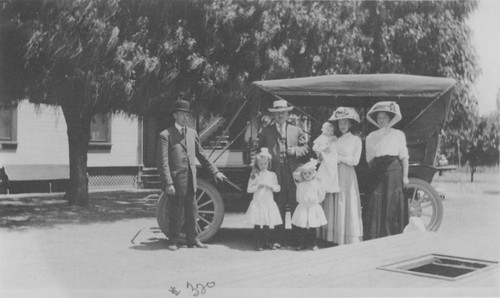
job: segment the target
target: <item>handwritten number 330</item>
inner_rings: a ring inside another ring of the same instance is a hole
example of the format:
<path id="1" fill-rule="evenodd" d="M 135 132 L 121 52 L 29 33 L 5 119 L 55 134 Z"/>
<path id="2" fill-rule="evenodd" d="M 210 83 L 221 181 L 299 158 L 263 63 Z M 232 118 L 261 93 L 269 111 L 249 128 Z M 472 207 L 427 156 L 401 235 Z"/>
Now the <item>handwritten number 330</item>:
<path id="1" fill-rule="evenodd" d="M 200 294 L 205 294 L 206 292 L 206 288 L 212 288 L 215 286 L 215 282 L 208 282 L 204 285 L 200 283 L 198 283 L 194 286 L 189 282 L 187 282 L 186 288 L 189 289 L 189 288 L 194 292 L 193 296 L 196 297 Z"/>

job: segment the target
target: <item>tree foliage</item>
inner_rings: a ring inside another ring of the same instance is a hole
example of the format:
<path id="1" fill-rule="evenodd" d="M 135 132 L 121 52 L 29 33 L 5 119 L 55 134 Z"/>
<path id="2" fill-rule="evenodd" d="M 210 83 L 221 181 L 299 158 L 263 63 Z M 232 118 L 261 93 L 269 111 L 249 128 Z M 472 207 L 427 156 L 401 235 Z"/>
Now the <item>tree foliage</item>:
<path id="1" fill-rule="evenodd" d="M 363 21 L 364 15 L 356 9 L 360 5 L 355 2 L 253 2 L 221 0 L 208 2 L 177 2 L 127 1 L 128 8 L 122 10 L 121 36 L 128 45 L 121 48 L 118 59 L 125 65 L 135 66 L 133 61 L 140 61 L 135 53 L 143 51 L 151 59 L 155 59 L 155 71 L 146 75 L 142 72 L 130 72 L 129 85 L 133 87 L 130 96 L 140 102 L 146 97 L 151 105 L 140 105 L 144 109 L 133 110 L 145 114 L 151 111 L 158 111 L 157 104 L 182 98 L 194 102 L 199 109 L 215 113 L 231 113 L 245 96 L 249 83 L 255 80 L 315 75 L 331 73 L 354 73 L 364 71 L 362 50 L 368 48 L 369 40 L 360 34 L 358 28 Z"/>
<path id="2" fill-rule="evenodd" d="M 434 76 L 451 77 L 457 80 L 456 92 L 457 96 L 453 101 L 446 128 L 453 134 L 469 126 L 477 112 L 477 100 L 471 91 L 474 83 L 479 74 L 478 59 L 471 38 L 471 33 L 466 21 L 477 6 L 477 1 L 371 1 L 363 3 L 371 13 L 368 21 L 365 25 L 365 32 L 374 38 L 373 44 L 374 54 L 368 62 L 371 72 L 392 72 Z"/>
<path id="3" fill-rule="evenodd" d="M 27 84 L 27 72 L 25 68 L 25 61 L 24 56 L 26 52 L 26 45 L 29 40 L 31 32 L 30 26 L 37 17 L 41 4 L 40 2 L 12 1 L 1 1 L 2 8 L 0 10 L 0 98 L 0 102 L 5 105 L 14 104 L 19 99 L 25 97 L 25 87 Z"/>
<path id="4" fill-rule="evenodd" d="M 86 98 L 96 98 L 97 93 L 106 99 L 93 101 L 96 109 L 123 109 L 141 115 L 157 110 L 160 103 L 181 98 L 194 101 L 200 109 L 216 113 L 225 112 L 214 107 L 230 107 L 233 101 L 239 104 L 249 83 L 255 80 L 342 73 L 383 73 L 390 72 L 453 77 L 458 80 L 459 96 L 453 107 L 450 128 L 459 129 L 476 106 L 476 99 L 468 92 L 478 73 L 477 60 L 465 20 L 477 5 L 475 1 L 368 1 L 364 2 L 342 1 L 268 1 L 254 2 L 225 0 L 203 1 L 82 1 L 46 1 L 44 7 L 52 5 L 53 9 L 39 14 L 38 27 L 31 39 L 29 61 L 37 60 L 41 66 L 50 62 L 54 68 L 83 69 L 82 73 L 94 73 L 88 82 Z M 46 93 L 44 101 L 57 101 L 52 94 Z M 53 42 L 42 45 L 42 40 Z M 62 47 L 55 45 L 63 41 Z"/>
<path id="5" fill-rule="evenodd" d="M 125 83 L 115 62 L 119 30 L 112 22 L 118 7 L 119 1 L 98 1 L 82 0 L 80 1 L 4 1 L 2 8 L 2 17 L 7 17 L 2 24 L 2 32 L 18 36 L 25 43 L 23 47 L 17 47 L 22 56 L 1 56 L 3 64 L 6 58 L 14 59 L 9 64 L 19 67 L 22 86 L 10 89 L 2 99 L 6 101 L 17 100 L 28 97 L 30 102 L 61 106 L 67 126 L 69 149 L 70 173 L 69 189 L 66 194 L 70 204 L 88 205 L 88 184 L 86 171 L 88 146 L 90 138 L 90 123 L 93 116 L 100 111 L 104 113 L 119 110 L 126 110 L 128 105 L 125 94 Z M 16 50 L 16 42 L 9 39 L 2 46 L 2 53 L 11 53 Z M 2 86 L 16 86 L 15 77 L 11 77 L 2 70 Z"/>
<path id="6" fill-rule="evenodd" d="M 477 55 L 471 39 L 472 32 L 467 23 L 467 19 L 477 7 L 477 1 L 366 1 L 362 6 L 369 11 L 369 16 L 363 27 L 365 34 L 374 38 L 371 47 L 374 53 L 366 60 L 372 73 L 383 72 L 392 72 L 454 78 L 457 82 L 455 89 L 456 96 L 452 99 L 451 109 L 444 129 L 445 133 L 444 143 L 446 148 L 455 148 L 458 141 L 461 145 L 460 149 L 462 156 L 472 156 L 470 152 L 481 155 L 477 149 L 471 150 L 479 142 L 479 138 L 486 138 L 481 129 L 484 119 L 480 119 L 477 108 L 477 99 L 472 90 L 476 80 L 480 73 Z"/>
<path id="7" fill-rule="evenodd" d="M 499 152 L 500 130 L 500 111 L 495 111 L 487 115 L 480 117 L 473 134 L 472 141 L 470 145 L 471 151 L 476 151 L 475 157 L 476 157 L 475 165 L 485 165 L 487 166 L 498 165 L 499 161 Z"/>
<path id="8" fill-rule="evenodd" d="M 478 117 L 472 128 L 466 131 L 465 138 L 462 139 L 460 151 L 462 152 L 462 164 L 468 164 L 471 175 L 471 182 L 473 182 L 475 172 L 478 166 L 493 166 L 499 164 L 499 157 L 500 153 L 499 149 L 500 135 L 500 111 L 492 111 L 489 115 Z"/>

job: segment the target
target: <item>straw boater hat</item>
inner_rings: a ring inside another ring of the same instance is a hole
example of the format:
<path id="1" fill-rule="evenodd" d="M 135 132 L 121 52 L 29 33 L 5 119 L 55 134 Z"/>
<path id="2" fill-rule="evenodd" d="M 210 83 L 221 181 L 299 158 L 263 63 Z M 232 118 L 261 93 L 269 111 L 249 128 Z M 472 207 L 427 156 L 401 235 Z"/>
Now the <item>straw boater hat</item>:
<path id="1" fill-rule="evenodd" d="M 373 124 L 378 127 L 379 127 L 378 123 L 377 122 L 377 113 L 380 112 L 385 112 L 393 115 L 393 117 L 389 123 L 389 127 L 391 127 L 397 123 L 402 119 L 402 117 L 399 106 L 396 102 L 390 101 L 382 101 L 384 102 L 379 102 L 374 105 L 368 112 L 366 118 Z"/>
<path id="2" fill-rule="evenodd" d="M 269 112 L 276 113 L 274 112 L 278 112 L 289 111 L 293 109 L 293 107 L 288 105 L 288 102 L 285 100 L 277 100 L 273 102 L 273 106 L 272 108 L 268 108 Z"/>
<path id="3" fill-rule="evenodd" d="M 190 108 L 190 103 L 187 101 L 183 100 L 179 100 L 174 103 L 174 107 L 173 111 L 174 113 L 177 111 L 181 111 L 185 112 L 192 113 L 191 109 Z"/>
<path id="4" fill-rule="evenodd" d="M 351 119 L 359 123 L 360 121 L 359 115 L 356 112 L 354 108 L 346 107 L 338 107 L 332 114 L 328 121 L 332 122 L 335 121 L 343 119 Z"/>

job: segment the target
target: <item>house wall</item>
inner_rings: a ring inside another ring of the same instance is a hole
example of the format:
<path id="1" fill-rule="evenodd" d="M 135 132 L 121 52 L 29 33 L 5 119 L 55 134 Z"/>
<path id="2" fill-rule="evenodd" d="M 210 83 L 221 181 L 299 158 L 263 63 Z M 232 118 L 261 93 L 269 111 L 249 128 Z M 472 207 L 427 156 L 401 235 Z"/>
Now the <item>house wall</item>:
<path id="1" fill-rule="evenodd" d="M 137 117 L 130 117 L 126 115 L 116 115 L 112 116 L 111 139 L 112 146 L 108 154 L 99 150 L 89 150 L 88 157 L 88 167 L 121 166 L 135 166 L 139 165 L 139 121 Z"/>
<path id="2" fill-rule="evenodd" d="M 0 163 L 6 165 L 67 165 L 69 158 L 66 123 L 61 108 L 44 105 L 36 106 L 26 101 L 21 101 L 17 109 L 17 149 L 0 150 Z M 111 148 L 107 150 L 90 150 L 88 157 L 88 167 L 123 166 L 139 166 L 139 121 L 137 117 L 129 117 L 125 115 L 113 115 L 111 119 Z"/>

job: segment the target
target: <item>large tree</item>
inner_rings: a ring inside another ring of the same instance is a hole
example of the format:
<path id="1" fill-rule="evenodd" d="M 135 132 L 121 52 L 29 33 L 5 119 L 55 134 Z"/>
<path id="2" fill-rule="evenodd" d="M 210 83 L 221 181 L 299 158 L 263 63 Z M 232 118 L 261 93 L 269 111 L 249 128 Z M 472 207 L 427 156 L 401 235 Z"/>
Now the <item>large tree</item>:
<path id="1" fill-rule="evenodd" d="M 87 153 L 90 136 L 90 125 L 92 117 L 97 113 L 115 111 L 127 108 L 126 85 L 115 63 L 115 54 L 118 42 L 119 29 L 112 22 L 118 8 L 118 1 L 107 1 L 4 1 L 2 9 L 2 18 L 7 17 L 2 28 L 7 34 L 13 34 L 27 40 L 23 47 L 17 47 L 22 57 L 20 64 L 17 60 L 12 60 L 21 74 L 23 83 L 22 88 L 13 88 L 4 94 L 3 101 L 14 101 L 26 97 L 32 102 L 61 106 L 67 126 L 69 149 L 70 176 L 67 197 L 70 205 L 88 205 Z M 12 52 L 12 40 L 8 38 L 2 46 L 2 53 Z M 2 68 L 2 85 L 11 85 L 13 81 Z M 2 55 L 2 62 L 7 58 Z"/>

